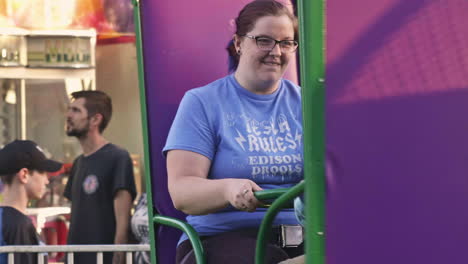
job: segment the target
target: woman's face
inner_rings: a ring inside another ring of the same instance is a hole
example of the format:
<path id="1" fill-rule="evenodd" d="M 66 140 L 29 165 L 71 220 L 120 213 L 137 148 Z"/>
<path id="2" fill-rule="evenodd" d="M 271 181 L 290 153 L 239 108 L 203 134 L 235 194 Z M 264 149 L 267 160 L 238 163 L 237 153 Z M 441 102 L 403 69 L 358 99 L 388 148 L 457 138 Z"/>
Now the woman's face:
<path id="1" fill-rule="evenodd" d="M 282 52 L 278 44 L 270 51 L 261 50 L 257 47 L 256 40 L 249 38 L 240 36 L 236 36 L 236 46 L 241 52 L 238 69 L 241 78 L 244 78 L 250 82 L 262 84 L 275 83 L 281 78 L 285 71 L 291 58 L 296 53 L 292 52 Z M 284 15 L 280 16 L 268 16 L 262 17 L 257 20 L 253 29 L 245 35 L 257 37 L 262 36 L 268 37 L 279 41 L 284 40 L 294 40 L 294 27 L 292 22 L 288 16 Z"/>

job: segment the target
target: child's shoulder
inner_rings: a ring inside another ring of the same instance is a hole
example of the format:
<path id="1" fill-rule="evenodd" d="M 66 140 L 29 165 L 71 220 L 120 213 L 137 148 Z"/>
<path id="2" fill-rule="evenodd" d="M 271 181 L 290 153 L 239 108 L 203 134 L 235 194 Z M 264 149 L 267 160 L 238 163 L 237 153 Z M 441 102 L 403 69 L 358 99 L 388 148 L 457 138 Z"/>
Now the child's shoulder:
<path id="1" fill-rule="evenodd" d="M 0 210 L 2 211 L 2 216 L 1 216 L 4 221 L 7 220 L 12 222 L 16 224 L 16 225 L 27 224 L 31 223 L 31 219 L 29 217 L 18 210 L 12 207 L 8 206 L 0 206 Z"/>

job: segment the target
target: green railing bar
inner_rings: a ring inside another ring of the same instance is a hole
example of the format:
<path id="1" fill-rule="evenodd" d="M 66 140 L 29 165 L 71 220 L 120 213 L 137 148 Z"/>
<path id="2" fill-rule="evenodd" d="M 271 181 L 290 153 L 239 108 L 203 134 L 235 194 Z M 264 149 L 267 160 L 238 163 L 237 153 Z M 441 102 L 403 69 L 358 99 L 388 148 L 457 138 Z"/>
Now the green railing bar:
<path id="1" fill-rule="evenodd" d="M 144 160 L 145 186 L 146 184 L 147 201 L 148 215 L 149 219 L 153 219 L 153 205 L 152 186 L 151 182 L 149 145 L 147 109 L 145 83 L 144 68 L 143 49 L 141 27 L 140 4 L 140 0 L 132 0 L 133 8 L 136 39 L 137 64 L 138 70 L 138 76 L 140 99 L 142 128 L 143 138 Z M 149 236 L 151 248 L 151 263 L 157 264 L 154 225 L 150 223 L 149 228 Z"/>
<path id="2" fill-rule="evenodd" d="M 269 208 L 274 200 L 282 195 L 287 192 L 291 188 L 279 188 L 277 189 L 265 190 L 254 192 L 255 197 L 259 200 L 263 202 L 263 204 L 258 206 L 258 207 L 263 208 Z M 293 208 L 293 202 L 290 203 L 290 204 L 285 207 L 292 208 Z"/>
<path id="3" fill-rule="evenodd" d="M 206 262 L 203 247 L 200 239 L 197 233 L 192 226 L 176 218 L 165 216 L 159 215 L 155 215 L 152 222 L 159 224 L 168 226 L 176 228 L 185 232 L 188 236 L 193 248 L 195 254 L 196 264 L 205 264 Z"/>
<path id="4" fill-rule="evenodd" d="M 256 247 L 255 264 L 264 264 L 265 254 L 265 243 L 269 238 L 271 228 L 274 220 L 278 212 L 282 209 L 288 206 L 288 205 L 293 199 L 301 194 L 304 190 L 305 181 L 302 181 L 290 189 L 285 193 L 279 197 L 272 203 L 270 207 L 267 211 L 263 219 L 257 236 Z"/>
<path id="5" fill-rule="evenodd" d="M 258 200 L 263 201 L 275 199 L 286 193 L 291 188 L 279 188 L 277 189 L 264 190 L 255 192 L 254 193 L 255 196 Z"/>
<path id="6" fill-rule="evenodd" d="M 325 37 L 325 0 L 298 0 L 298 12 L 300 31 L 299 39 L 300 45 L 300 61 L 302 96 L 304 139 L 304 177 L 306 182 L 305 193 L 305 202 L 306 232 L 305 241 L 306 263 L 311 264 L 323 264 L 325 260 L 325 239 L 324 235 L 325 221 L 325 172 L 324 168 L 325 138 L 325 120 L 324 113 L 325 89 L 324 85 L 325 79 L 324 45 Z"/>

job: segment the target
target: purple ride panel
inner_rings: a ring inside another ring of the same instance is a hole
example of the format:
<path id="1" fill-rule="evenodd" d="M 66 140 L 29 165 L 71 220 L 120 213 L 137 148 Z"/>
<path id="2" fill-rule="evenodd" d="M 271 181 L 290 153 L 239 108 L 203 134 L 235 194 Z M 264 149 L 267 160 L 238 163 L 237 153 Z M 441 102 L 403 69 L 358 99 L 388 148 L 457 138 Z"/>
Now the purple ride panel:
<path id="1" fill-rule="evenodd" d="M 226 75 L 228 67 L 226 47 L 234 32 L 233 20 L 244 5 L 250 1 L 245 0 L 233 1 L 206 0 L 202 1 L 178 0 L 180 1 L 141 1 L 143 46 L 148 114 L 149 140 L 150 146 L 153 201 L 156 208 L 163 215 L 184 218 L 183 214 L 174 209 L 167 191 L 167 178 L 165 160 L 161 154 L 169 129 L 182 97 L 187 90 L 207 84 Z M 159 263 L 168 264 L 174 264 L 174 251 L 180 232 L 171 228 L 163 227 L 158 233 L 157 246 Z M 285 77 L 296 82 L 295 67 L 291 65 Z"/>
<path id="2" fill-rule="evenodd" d="M 332 170 L 328 175 L 327 226 L 327 264 L 438 264 L 442 263 L 459 264 L 468 263 L 468 209 L 468 117 L 468 0 L 434 0 L 430 1 L 386 0 L 379 1 L 365 0 L 340 1 L 330 0 L 327 4 L 327 98 L 326 108 L 328 156 Z"/>

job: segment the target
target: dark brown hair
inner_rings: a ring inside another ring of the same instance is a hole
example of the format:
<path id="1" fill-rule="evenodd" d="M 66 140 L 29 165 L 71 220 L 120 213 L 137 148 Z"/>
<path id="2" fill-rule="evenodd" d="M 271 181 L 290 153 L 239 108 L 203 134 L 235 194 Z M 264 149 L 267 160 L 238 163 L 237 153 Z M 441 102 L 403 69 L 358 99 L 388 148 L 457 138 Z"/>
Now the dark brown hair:
<path id="1" fill-rule="evenodd" d="M 294 39 L 297 40 L 298 38 L 298 22 L 296 16 L 283 4 L 277 1 L 273 0 L 255 0 L 246 5 L 239 13 L 238 17 L 235 19 L 236 29 L 235 34 L 239 36 L 243 36 L 254 28 L 255 24 L 259 18 L 267 16 L 280 16 L 284 15 L 288 16 L 291 20 L 293 24 L 294 30 Z M 237 52 L 233 41 L 231 41 L 228 46 L 227 49 L 229 56 L 229 72 L 232 72 L 236 70 L 239 62 L 239 55 Z"/>
<path id="2" fill-rule="evenodd" d="M 1 181 L 6 185 L 10 185 L 14 182 L 13 181 L 14 178 L 21 169 L 20 169 L 15 173 L 6 174 L 0 175 L 0 177 Z M 44 173 L 44 171 L 35 170 L 31 169 L 32 170 L 29 170 L 31 176 L 34 171 L 41 173 Z"/>
<path id="3" fill-rule="evenodd" d="M 16 176 L 16 173 L 9 173 L 11 174 L 0 175 L 0 178 L 4 184 L 9 185 L 11 185 L 14 177 Z"/>
<path id="4" fill-rule="evenodd" d="M 102 114 L 102 120 L 99 126 L 99 131 L 102 133 L 107 126 L 111 118 L 112 114 L 112 102 L 110 97 L 105 93 L 101 91 L 92 91 L 86 90 L 88 91 L 80 91 L 71 93 L 72 98 L 76 100 L 76 99 L 83 98 L 85 99 L 85 107 L 88 113 L 88 118 L 97 114 Z"/>

